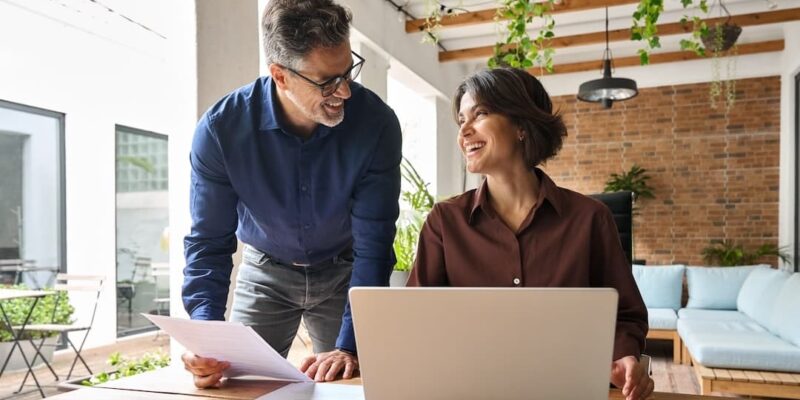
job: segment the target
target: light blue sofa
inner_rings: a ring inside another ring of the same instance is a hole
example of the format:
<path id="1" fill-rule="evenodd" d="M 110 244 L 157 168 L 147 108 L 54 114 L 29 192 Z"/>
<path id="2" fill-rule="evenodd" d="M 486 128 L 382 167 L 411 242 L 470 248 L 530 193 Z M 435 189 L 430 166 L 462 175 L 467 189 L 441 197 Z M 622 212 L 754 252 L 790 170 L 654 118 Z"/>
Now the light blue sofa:
<path id="1" fill-rule="evenodd" d="M 657 340 L 670 340 L 673 344 L 673 363 L 681 363 L 682 343 L 677 331 L 678 313 L 681 307 L 682 287 L 685 265 L 651 266 L 633 265 L 633 275 L 647 308 L 649 328 L 647 338 Z"/>
<path id="2" fill-rule="evenodd" d="M 800 398 L 800 316 L 800 274 L 794 274 L 761 266 L 749 267 L 687 267 L 686 271 L 689 299 L 686 308 L 678 310 L 677 331 L 683 343 L 683 363 L 694 363 L 703 394 L 715 391 L 752 395 L 791 398 Z"/>

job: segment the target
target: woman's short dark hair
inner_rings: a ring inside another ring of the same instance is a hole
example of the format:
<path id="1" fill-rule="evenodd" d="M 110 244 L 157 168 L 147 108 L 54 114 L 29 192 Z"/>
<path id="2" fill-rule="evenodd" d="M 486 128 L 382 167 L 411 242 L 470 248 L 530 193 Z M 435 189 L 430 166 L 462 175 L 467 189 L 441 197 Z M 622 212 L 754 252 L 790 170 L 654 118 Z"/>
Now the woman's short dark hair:
<path id="1" fill-rule="evenodd" d="M 552 110 L 552 103 L 546 91 L 538 79 L 522 69 L 510 68 L 496 68 L 496 69 L 480 71 L 465 79 L 458 87 L 453 100 L 454 114 L 457 120 L 462 97 L 468 93 L 480 104 L 492 112 L 504 115 L 524 131 L 524 156 L 526 165 L 532 168 L 539 165 L 556 155 L 561 148 L 567 132 L 566 127 L 559 113 Z"/>
<path id="2" fill-rule="evenodd" d="M 276 63 L 293 68 L 299 68 L 299 63 L 312 49 L 320 47 L 335 47 L 349 41 L 349 25 L 352 19 L 351 12 L 330 0 L 269 0 L 262 17 L 262 35 L 265 57 L 268 64 Z"/>

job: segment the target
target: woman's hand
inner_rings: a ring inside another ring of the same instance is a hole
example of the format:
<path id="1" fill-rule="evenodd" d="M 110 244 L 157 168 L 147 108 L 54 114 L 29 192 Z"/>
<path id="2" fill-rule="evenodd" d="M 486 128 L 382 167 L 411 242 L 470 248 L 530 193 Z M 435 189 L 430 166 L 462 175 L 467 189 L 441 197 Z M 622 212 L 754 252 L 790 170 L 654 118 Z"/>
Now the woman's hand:
<path id="1" fill-rule="evenodd" d="M 622 389 L 622 394 L 626 396 L 626 400 L 641 400 L 645 399 L 651 395 L 654 389 L 654 383 L 648 374 L 647 367 L 643 365 L 633 356 L 627 356 L 612 362 L 611 373 L 611 383 L 617 387 Z"/>

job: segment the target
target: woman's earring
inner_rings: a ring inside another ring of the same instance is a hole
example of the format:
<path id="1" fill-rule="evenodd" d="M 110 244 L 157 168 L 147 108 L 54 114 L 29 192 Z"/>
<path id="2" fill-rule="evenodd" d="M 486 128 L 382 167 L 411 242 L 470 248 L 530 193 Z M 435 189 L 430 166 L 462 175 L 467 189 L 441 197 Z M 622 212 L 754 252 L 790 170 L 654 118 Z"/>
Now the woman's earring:
<path id="1" fill-rule="evenodd" d="M 524 136 L 519 136 L 518 138 L 520 142 L 523 142 L 524 140 Z"/>

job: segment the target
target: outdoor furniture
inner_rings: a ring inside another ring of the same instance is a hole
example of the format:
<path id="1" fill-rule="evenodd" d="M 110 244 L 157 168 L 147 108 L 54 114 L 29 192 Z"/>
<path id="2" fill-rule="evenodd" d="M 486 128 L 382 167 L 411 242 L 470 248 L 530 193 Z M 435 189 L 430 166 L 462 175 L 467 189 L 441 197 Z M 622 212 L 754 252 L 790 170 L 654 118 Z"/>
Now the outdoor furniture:
<path id="1" fill-rule="evenodd" d="M 122 302 L 127 303 L 128 321 L 128 327 L 132 327 L 133 309 L 132 304 L 136 293 L 135 286 L 138 278 L 145 275 L 152 265 L 151 258 L 147 257 L 135 257 L 130 279 L 122 281 L 118 281 L 116 285 L 117 291 L 117 298 L 118 304 Z"/>
<path id="2" fill-rule="evenodd" d="M 36 324 L 28 326 L 26 330 L 47 333 L 58 333 L 75 352 L 75 357 L 66 378 L 69 379 L 78 360 L 82 362 L 88 373 L 92 374 L 91 369 L 81 355 L 82 350 L 93 324 L 102 287 L 105 276 L 83 275 L 58 274 L 54 288 L 56 292 L 65 292 L 69 293 L 80 292 L 86 293 L 93 298 L 94 302 L 88 323 L 78 321 L 72 324 Z M 69 333 L 83 331 L 84 335 L 78 348 L 69 337 Z M 41 355 L 41 349 L 45 341 L 43 337 L 37 345 L 31 342 L 36 350 L 33 363 L 36 357 Z M 60 304 L 56 304 L 53 313 L 54 320 Z M 42 357 L 48 367 L 53 371 L 47 360 Z M 27 381 L 28 373 L 23 380 L 22 385 Z M 53 372 L 57 381 L 58 376 Z"/>
<path id="3" fill-rule="evenodd" d="M 633 275 L 648 311 L 648 323 L 649 327 L 647 338 L 658 340 L 670 340 L 673 344 L 673 362 L 678 365 L 681 361 L 681 339 L 677 331 L 678 311 L 681 307 L 682 284 L 685 266 L 681 265 L 663 266 L 651 266 L 633 265 Z"/>
<path id="4" fill-rule="evenodd" d="M 169 306 L 170 300 L 168 291 L 164 296 L 160 296 L 159 287 L 159 280 L 164 279 L 169 283 L 170 268 L 169 263 L 151 263 L 151 273 L 154 279 L 154 299 L 156 314 L 159 315 L 169 315 Z"/>
<path id="5" fill-rule="evenodd" d="M 29 329 L 28 323 L 33 312 L 40 298 L 44 297 L 50 293 L 44 291 L 32 290 L 0 289 L 0 314 L 2 314 L 2 323 L 4 327 L 10 331 L 14 339 L 14 343 L 0 370 L 1 377 L 15 349 L 18 348 L 27 368 L 26 380 L 29 373 L 34 381 L 41 396 L 46 397 L 33 371 L 32 367 L 35 362 L 35 358 L 29 362 L 20 344 L 24 333 Z M 18 298 L 29 298 L 33 299 L 31 305 L 21 326 L 14 326 L 3 306 L 2 300 L 20 299 Z"/>
<path id="6" fill-rule="evenodd" d="M 690 297 L 686 308 L 679 311 L 678 330 L 683 342 L 683 362 L 693 364 L 704 394 L 713 391 L 721 391 L 738 394 L 800 399 L 800 275 L 768 268 L 751 267 L 687 268 L 687 275 Z"/>
<path id="7" fill-rule="evenodd" d="M 41 289 L 47 287 L 50 280 L 50 277 L 58 271 L 58 267 L 50 266 L 37 266 L 35 260 L 11 259 L 0 259 L 0 273 L 12 274 L 14 275 L 12 284 L 17 285 L 23 283 L 23 278 L 25 274 L 32 275 L 30 289 Z M 42 282 L 40 277 L 29 273 L 45 271 L 52 273 Z"/>

